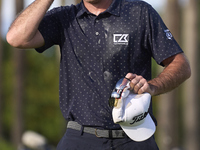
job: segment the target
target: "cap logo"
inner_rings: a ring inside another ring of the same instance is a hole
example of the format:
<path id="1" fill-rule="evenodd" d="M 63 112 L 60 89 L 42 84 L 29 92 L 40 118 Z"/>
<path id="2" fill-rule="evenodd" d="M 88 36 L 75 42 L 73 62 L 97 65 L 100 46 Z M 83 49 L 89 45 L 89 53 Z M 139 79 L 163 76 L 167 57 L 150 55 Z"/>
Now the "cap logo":
<path id="1" fill-rule="evenodd" d="M 129 124 L 134 125 L 132 124 L 136 123 L 142 120 L 147 116 L 148 112 L 146 112 L 141 114 L 137 116 L 136 116 L 132 119 L 133 121 L 133 122 Z"/>

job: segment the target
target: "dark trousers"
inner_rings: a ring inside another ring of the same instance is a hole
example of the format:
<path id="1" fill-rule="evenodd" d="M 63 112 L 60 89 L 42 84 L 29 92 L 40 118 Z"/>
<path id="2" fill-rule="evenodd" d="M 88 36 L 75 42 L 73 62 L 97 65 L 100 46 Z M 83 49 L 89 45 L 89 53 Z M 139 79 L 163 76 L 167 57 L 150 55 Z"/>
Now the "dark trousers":
<path id="1" fill-rule="evenodd" d="M 79 131 L 71 129 L 67 129 L 66 133 L 65 134 L 60 141 L 57 147 L 57 150 L 159 150 L 153 136 L 152 138 L 142 142 L 136 142 L 127 137 L 120 139 L 113 139 L 101 138 L 94 136 L 96 135 L 86 133 L 82 133 Z"/>

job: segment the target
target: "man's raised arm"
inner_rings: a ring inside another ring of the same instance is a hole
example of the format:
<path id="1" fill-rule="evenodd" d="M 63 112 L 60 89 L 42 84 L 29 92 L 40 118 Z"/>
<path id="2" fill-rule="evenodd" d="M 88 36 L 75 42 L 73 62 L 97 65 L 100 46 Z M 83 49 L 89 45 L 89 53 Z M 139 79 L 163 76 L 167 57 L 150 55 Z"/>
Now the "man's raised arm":
<path id="1" fill-rule="evenodd" d="M 35 1 L 19 14 L 10 27 L 6 37 L 7 38 L 7 42 L 14 47 L 25 49 L 26 48 L 35 48 L 40 47 L 44 45 L 44 39 L 40 33 L 38 29 L 40 23 L 44 16 L 46 12 L 49 8 L 53 2 L 55 0 L 35 0 Z"/>

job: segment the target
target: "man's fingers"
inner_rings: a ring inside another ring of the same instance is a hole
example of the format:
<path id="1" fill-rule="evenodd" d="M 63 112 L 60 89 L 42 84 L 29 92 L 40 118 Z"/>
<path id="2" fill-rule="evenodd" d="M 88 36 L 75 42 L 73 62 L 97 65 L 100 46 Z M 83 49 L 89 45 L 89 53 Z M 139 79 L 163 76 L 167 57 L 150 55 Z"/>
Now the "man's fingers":
<path id="1" fill-rule="evenodd" d="M 130 85 L 132 89 L 136 86 L 139 86 L 139 80 L 135 78 L 133 80 L 132 78 Z"/>
<path id="2" fill-rule="evenodd" d="M 135 74 L 128 73 L 126 76 L 126 78 L 130 79 L 131 80 L 130 85 L 130 90 L 131 90 L 135 93 L 141 94 L 148 91 L 149 87 L 148 82 L 141 76 L 139 76 Z"/>
<path id="3" fill-rule="evenodd" d="M 124 77 L 130 80 L 134 79 L 137 75 L 135 74 L 129 73 Z"/>
<path id="4" fill-rule="evenodd" d="M 142 89 L 145 84 L 146 83 L 142 80 L 137 80 L 137 85 L 136 83 L 134 87 L 133 85 L 133 90 L 136 94 L 137 93 Z"/>
<path id="5" fill-rule="evenodd" d="M 145 82 L 143 86 L 137 91 L 138 94 L 142 94 L 143 93 L 148 92 L 149 86 L 147 82 Z"/>

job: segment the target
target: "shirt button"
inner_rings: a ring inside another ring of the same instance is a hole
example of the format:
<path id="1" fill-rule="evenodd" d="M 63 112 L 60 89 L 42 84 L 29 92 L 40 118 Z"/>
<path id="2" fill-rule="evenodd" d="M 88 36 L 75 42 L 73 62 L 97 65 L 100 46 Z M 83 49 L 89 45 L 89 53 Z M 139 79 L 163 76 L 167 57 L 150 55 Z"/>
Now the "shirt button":
<path id="1" fill-rule="evenodd" d="M 94 33 L 97 35 L 99 35 L 99 32 Z"/>

